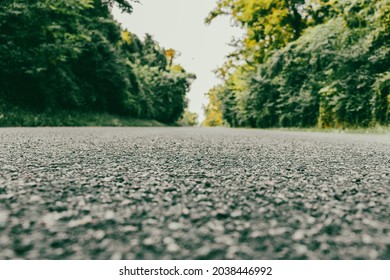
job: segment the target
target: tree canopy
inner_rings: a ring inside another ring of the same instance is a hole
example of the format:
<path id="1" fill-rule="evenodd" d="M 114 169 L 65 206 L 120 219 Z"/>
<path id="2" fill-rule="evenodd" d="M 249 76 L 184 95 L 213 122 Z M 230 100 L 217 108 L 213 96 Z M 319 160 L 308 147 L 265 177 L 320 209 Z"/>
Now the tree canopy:
<path id="1" fill-rule="evenodd" d="M 79 111 L 106 112 L 132 117 L 155 119 L 167 123 L 176 121 L 183 115 L 187 102 L 185 95 L 195 77 L 173 62 L 173 57 L 167 57 L 165 50 L 149 34 L 143 41 L 130 32 L 122 29 L 114 19 L 110 11 L 115 4 L 124 12 L 132 12 L 132 1 L 120 0 L 3 0 L 0 9 L 0 101 L 1 107 L 15 106 L 35 111 L 75 110 Z"/>
<path id="2" fill-rule="evenodd" d="M 218 71 L 223 83 L 209 92 L 210 104 L 205 112 L 210 124 L 214 122 L 211 114 L 219 116 L 208 108 L 218 108 L 225 122 L 232 126 L 269 127 L 289 126 L 300 127 L 309 127 L 317 125 L 321 127 L 335 127 L 368 126 L 378 124 L 389 125 L 390 105 L 389 77 L 390 54 L 389 39 L 389 20 L 390 2 L 386 0 L 321 1 L 317 0 L 301 1 L 273 0 L 221 0 L 205 21 L 210 22 L 214 18 L 223 14 L 231 16 L 234 22 L 246 30 L 246 34 L 237 45 L 237 50 Z"/>

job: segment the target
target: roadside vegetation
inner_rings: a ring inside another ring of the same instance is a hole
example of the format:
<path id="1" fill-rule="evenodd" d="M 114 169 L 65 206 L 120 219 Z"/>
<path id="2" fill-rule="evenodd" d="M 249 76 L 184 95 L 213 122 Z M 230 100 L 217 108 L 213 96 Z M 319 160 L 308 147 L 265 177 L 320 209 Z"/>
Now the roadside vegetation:
<path id="1" fill-rule="evenodd" d="M 183 126 L 196 126 L 199 124 L 198 119 L 199 117 L 197 113 L 191 112 L 187 110 L 184 113 L 183 117 L 178 121 L 178 125 Z"/>
<path id="2" fill-rule="evenodd" d="M 114 114 L 104 113 L 85 112 L 60 110 L 61 111 L 50 111 L 40 112 L 28 110 L 18 109 L 15 108 L 11 110 L 10 109 L 0 112 L 0 127 L 33 127 L 56 126 L 135 126 L 150 127 L 159 126 L 176 125 L 176 123 L 170 124 L 164 124 L 154 120 L 132 118 Z"/>
<path id="3" fill-rule="evenodd" d="M 2 0 L 0 10 L 0 125 L 88 125 L 87 119 L 96 119 L 91 123 L 99 125 L 114 122 L 116 118 L 122 124 L 132 124 L 134 119 L 147 119 L 166 124 L 174 123 L 181 119 L 187 105 L 186 94 L 195 76 L 175 63 L 176 52 L 172 49 L 164 49 L 149 34 L 142 40 L 130 31 L 122 29 L 112 16 L 111 10 L 114 5 L 119 6 L 123 12 L 130 13 L 132 9 L 131 1 L 118 0 Z"/>
<path id="4" fill-rule="evenodd" d="M 276 128 L 280 127 L 353 129 L 375 127 L 388 127 L 390 123 L 390 0 L 354 0 L 348 1 L 326 0 L 298 0 L 294 1 L 274 0 L 251 1 L 247 0 L 220 0 L 205 22 L 209 23 L 218 16 L 227 15 L 246 31 L 245 36 L 235 42 L 236 51 L 229 56 L 225 64 L 216 71 L 222 83 L 208 92 L 210 102 L 205 108 L 206 118 L 203 124 L 208 126 L 225 125 L 237 127 Z"/>

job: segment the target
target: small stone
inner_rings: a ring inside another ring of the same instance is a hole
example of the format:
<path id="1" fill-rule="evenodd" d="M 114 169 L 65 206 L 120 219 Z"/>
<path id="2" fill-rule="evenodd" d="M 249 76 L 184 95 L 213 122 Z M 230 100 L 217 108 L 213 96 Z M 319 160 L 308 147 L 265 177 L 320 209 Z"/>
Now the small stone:
<path id="1" fill-rule="evenodd" d="M 99 230 L 95 232 L 94 235 L 95 239 L 98 240 L 102 240 L 105 236 L 105 232 L 103 230 Z"/>
<path id="2" fill-rule="evenodd" d="M 173 222 L 169 224 L 168 227 L 170 230 L 175 231 L 176 231 L 182 228 L 182 224 L 180 223 Z"/>
<path id="3" fill-rule="evenodd" d="M 282 235 L 288 231 L 288 229 L 284 227 L 279 227 L 277 228 L 272 228 L 268 231 L 269 235 L 274 236 Z"/>
<path id="4" fill-rule="evenodd" d="M 378 251 L 377 251 L 373 249 L 371 249 L 368 254 L 370 259 L 372 260 L 376 260 L 378 259 L 378 255 L 379 255 Z"/>
<path id="5" fill-rule="evenodd" d="M 167 245 L 173 243 L 175 243 L 175 240 L 171 237 L 166 237 L 163 239 L 163 243 Z"/>
<path id="6" fill-rule="evenodd" d="M 236 218 L 241 216 L 242 215 L 242 211 L 240 210 L 236 210 L 234 211 L 229 215 L 233 218 Z"/>
<path id="7" fill-rule="evenodd" d="M 215 232 L 219 232 L 220 233 L 224 232 L 224 227 L 223 223 L 217 220 L 213 220 L 215 221 L 211 221 L 207 223 L 208 228 Z"/>
<path id="8" fill-rule="evenodd" d="M 236 258 L 236 253 L 239 252 L 239 247 L 237 246 L 230 246 L 227 251 L 225 256 L 227 260 L 228 259 L 232 260 Z"/>
<path id="9" fill-rule="evenodd" d="M 42 198 L 40 196 L 36 195 L 32 195 L 30 198 L 30 202 L 38 202 L 42 201 Z"/>
<path id="10" fill-rule="evenodd" d="M 167 251 L 171 253 L 175 253 L 179 251 L 180 251 L 181 247 L 180 249 L 180 246 L 175 243 L 170 243 L 169 245 L 168 243 L 167 250 Z"/>
<path id="11" fill-rule="evenodd" d="M 310 216 L 308 217 L 307 218 L 307 223 L 310 224 L 314 224 L 316 220 L 314 217 Z"/>
<path id="12" fill-rule="evenodd" d="M 299 256 L 303 256 L 307 254 L 306 253 L 308 252 L 308 250 L 307 246 L 301 244 L 297 244 L 294 248 L 296 252 Z"/>
<path id="13" fill-rule="evenodd" d="M 372 202 L 369 202 L 368 206 L 372 208 L 376 206 L 376 202 L 374 201 L 370 201 Z"/>
<path id="14" fill-rule="evenodd" d="M 215 238 L 215 242 L 218 243 L 226 245 L 231 246 L 234 244 L 234 241 L 230 236 L 226 235 L 222 235 L 220 236 L 219 236 Z"/>
<path id="15" fill-rule="evenodd" d="M 211 252 L 211 250 L 209 246 L 205 246 L 201 247 L 198 251 L 197 249 L 197 254 L 201 257 L 207 257 Z"/>
<path id="16" fill-rule="evenodd" d="M 121 260 L 122 258 L 122 253 L 117 251 L 118 252 L 116 252 L 111 256 L 111 260 Z"/>
<path id="17" fill-rule="evenodd" d="M 249 237 L 252 238 L 261 238 L 267 235 L 265 234 L 267 233 L 265 233 L 261 231 L 253 231 L 250 235 Z"/>
<path id="18" fill-rule="evenodd" d="M 114 177 L 105 177 L 107 178 L 103 178 L 102 181 L 105 182 L 110 182 L 114 180 Z"/>
<path id="19" fill-rule="evenodd" d="M 4 245 L 2 246 L 10 244 L 11 240 L 7 235 L 0 235 L 0 245 Z"/>
<path id="20" fill-rule="evenodd" d="M 134 232 L 138 231 L 138 228 L 134 226 L 126 226 L 122 228 L 122 231 L 125 232 Z"/>
<path id="21" fill-rule="evenodd" d="M 115 218 L 115 214 L 114 211 L 110 210 L 109 210 L 105 212 L 104 218 L 107 220 L 113 220 Z"/>
<path id="22" fill-rule="evenodd" d="M 8 221 L 9 215 L 8 211 L 2 210 L 0 212 L 0 227 L 5 227 Z"/>
<path id="23" fill-rule="evenodd" d="M 55 213 L 46 213 L 41 219 L 42 223 L 48 228 L 53 227 L 57 222 L 59 218 L 60 220 L 60 215 Z"/>
<path id="24" fill-rule="evenodd" d="M 147 225 L 151 226 L 150 225 L 152 226 L 157 224 L 158 223 L 157 219 L 153 218 L 148 218 L 150 219 L 143 220 L 142 223 L 143 225 Z"/>
<path id="25" fill-rule="evenodd" d="M 183 215 L 188 216 L 190 214 L 190 210 L 187 208 L 183 208 L 182 213 Z"/>
<path id="26" fill-rule="evenodd" d="M 292 239 L 296 241 L 298 241 L 304 239 L 305 235 L 305 232 L 302 230 L 300 229 L 298 230 L 293 234 Z"/>
<path id="27" fill-rule="evenodd" d="M 275 182 L 270 180 L 267 180 L 263 183 L 267 186 L 274 186 L 275 184 Z"/>
<path id="28" fill-rule="evenodd" d="M 67 226 L 70 228 L 72 228 L 82 226 L 88 224 L 92 222 L 92 218 L 90 216 L 86 216 L 81 219 L 75 220 L 73 220 L 69 221 Z"/>
<path id="29" fill-rule="evenodd" d="M 371 236 L 367 234 L 363 234 L 362 239 L 363 243 L 367 244 L 371 244 L 373 240 Z"/>
<path id="30" fill-rule="evenodd" d="M 153 238 L 149 237 L 145 239 L 144 239 L 142 243 L 142 244 L 146 246 L 151 246 L 155 244 L 153 243 L 155 243 Z"/>
<path id="31" fill-rule="evenodd" d="M 130 205 L 132 202 L 130 200 L 126 199 L 124 200 L 119 204 L 122 206 Z"/>
<path id="32" fill-rule="evenodd" d="M 16 256 L 15 255 L 14 251 L 10 249 L 5 249 L 1 251 L 2 259 L 2 260 L 7 259 L 15 259 Z"/>

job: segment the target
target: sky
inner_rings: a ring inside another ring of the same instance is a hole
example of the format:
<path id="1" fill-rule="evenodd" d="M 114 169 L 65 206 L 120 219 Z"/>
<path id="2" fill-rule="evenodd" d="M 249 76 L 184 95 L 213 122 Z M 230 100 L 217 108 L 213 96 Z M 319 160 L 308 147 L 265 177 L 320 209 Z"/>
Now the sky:
<path id="1" fill-rule="evenodd" d="M 198 113 L 200 123 L 204 118 L 202 106 L 208 103 L 205 94 L 211 88 L 219 83 L 213 71 L 225 61 L 225 57 L 235 49 L 227 45 L 233 37 L 238 37 L 243 33 L 239 28 L 231 26 L 229 17 L 221 17 L 216 19 L 209 25 L 204 25 L 204 20 L 208 14 L 216 5 L 217 1 L 209 0 L 140 0 L 140 3 L 133 3 L 134 10 L 132 14 L 123 14 L 118 9 L 114 9 L 114 16 L 121 24 L 123 28 L 127 28 L 130 32 L 134 33 L 139 37 L 143 39 L 146 33 L 151 34 L 160 45 L 166 49 L 172 48 L 181 53 L 175 62 L 183 66 L 187 72 L 194 73 L 197 77 L 188 95 L 189 101 L 189 110 Z"/>

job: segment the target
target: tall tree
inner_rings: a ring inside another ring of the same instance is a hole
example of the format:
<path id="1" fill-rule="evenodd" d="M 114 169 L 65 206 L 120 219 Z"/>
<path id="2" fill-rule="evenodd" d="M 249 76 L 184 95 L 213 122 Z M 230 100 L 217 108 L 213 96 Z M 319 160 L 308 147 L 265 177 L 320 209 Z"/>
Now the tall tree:
<path id="1" fill-rule="evenodd" d="M 179 119 L 183 113 L 187 103 L 185 96 L 194 77 L 179 66 L 173 63 L 173 58 L 167 58 L 165 51 L 150 35 L 141 40 L 126 30 L 122 30 L 111 14 L 111 9 L 115 4 L 125 12 L 130 12 L 134 1 L 116 0 L 3 0 L 0 5 L 0 111 L 15 106 L 34 111 L 78 110 L 96 112 L 105 112 L 143 118 L 153 118 L 165 122 L 173 122 Z"/>
<path id="2" fill-rule="evenodd" d="M 243 27 L 246 31 L 246 35 L 240 43 L 236 56 L 250 64 L 254 64 L 264 62 L 268 54 L 273 50 L 282 48 L 289 42 L 295 40 L 300 37 L 304 29 L 313 24 L 323 21 L 329 12 L 329 8 L 330 1 L 316 0 L 312 0 L 308 1 L 304 0 L 219 0 L 216 8 L 212 11 L 206 19 L 206 23 L 210 23 L 215 18 L 221 15 L 229 15 L 237 25 Z"/>
<path id="3" fill-rule="evenodd" d="M 378 123 L 389 124 L 390 101 L 389 80 L 390 51 L 389 46 L 389 22 L 390 4 L 388 0 L 314 1 L 296 1 L 227 0 L 219 2 L 218 8 L 210 14 L 210 19 L 220 14 L 229 14 L 248 30 L 242 44 L 243 52 L 237 64 L 229 62 L 219 72 L 223 85 L 217 88 L 217 98 L 221 103 L 221 109 L 224 120 L 232 126 L 270 127 L 275 126 L 295 126 L 305 127 L 317 125 L 321 127 L 335 127 L 368 126 Z M 278 28 L 273 28 L 273 23 L 282 28 L 286 41 L 266 47 L 263 43 L 263 38 L 268 30 L 275 40 L 279 37 Z M 295 20 L 271 21 L 280 11 L 274 7 L 288 7 L 283 4 L 293 5 L 289 12 Z M 257 19 L 257 15 L 246 17 L 255 21 L 245 20 L 245 12 L 251 15 L 255 5 L 268 8 L 261 19 Z M 247 44 L 254 33 L 250 30 L 258 28 L 258 23 L 261 37 L 253 39 L 253 44 Z M 303 20 L 303 31 L 295 24 Z"/>

